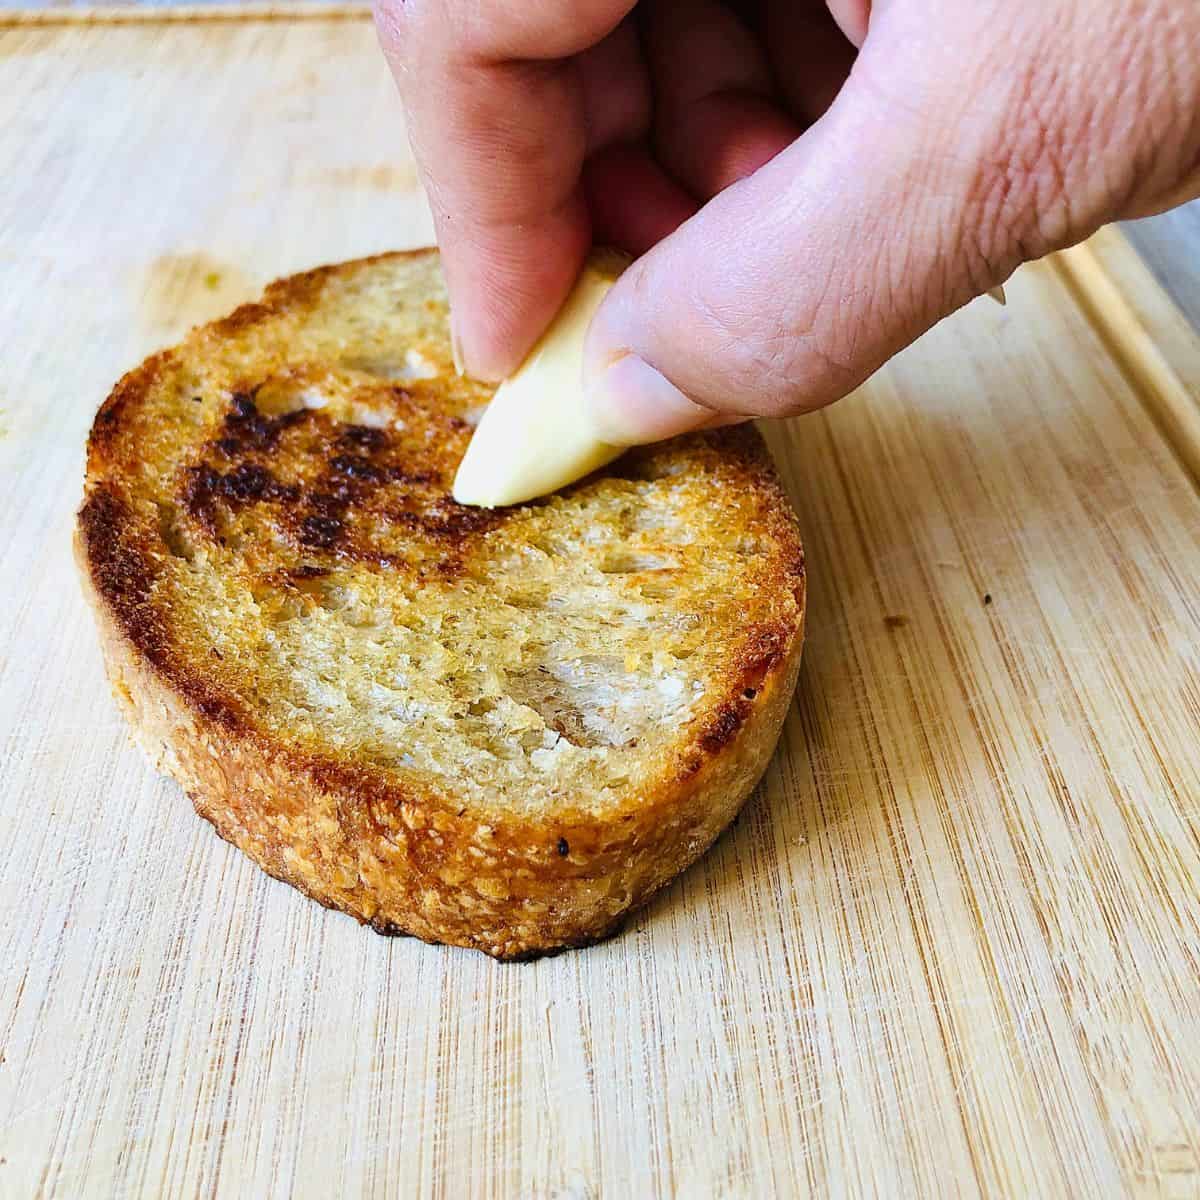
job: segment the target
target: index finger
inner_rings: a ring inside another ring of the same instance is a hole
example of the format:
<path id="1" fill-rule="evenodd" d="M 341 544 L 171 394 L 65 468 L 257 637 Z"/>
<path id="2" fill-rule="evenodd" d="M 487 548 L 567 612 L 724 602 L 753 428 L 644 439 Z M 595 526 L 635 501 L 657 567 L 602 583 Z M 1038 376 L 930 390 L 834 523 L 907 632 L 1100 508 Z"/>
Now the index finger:
<path id="1" fill-rule="evenodd" d="M 450 296 L 456 353 L 471 374 L 495 380 L 509 373 L 551 320 L 575 280 L 590 243 L 590 223 L 579 177 L 589 143 L 584 99 L 571 56 L 605 39 L 633 7 L 633 0 L 558 0 L 532 5 L 520 0 L 495 0 L 482 6 L 461 0 L 377 0 L 376 20 L 381 42 L 405 104 L 410 141 L 430 200 Z"/>

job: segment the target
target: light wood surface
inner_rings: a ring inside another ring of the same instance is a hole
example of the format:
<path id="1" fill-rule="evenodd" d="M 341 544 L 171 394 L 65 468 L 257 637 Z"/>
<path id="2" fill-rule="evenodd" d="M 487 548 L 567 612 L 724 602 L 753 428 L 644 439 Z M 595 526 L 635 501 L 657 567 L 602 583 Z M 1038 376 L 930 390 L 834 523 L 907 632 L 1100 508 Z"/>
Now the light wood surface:
<path id="1" fill-rule="evenodd" d="M 371 5 L 356 0 L 206 0 L 196 3 L 185 0 L 156 0 L 152 3 L 142 3 L 138 0 L 97 5 L 69 2 L 60 5 L 52 3 L 6 8 L 0 0 L 0 28 L 75 25 L 87 26 L 181 24 L 280 21 L 295 22 L 341 20 L 370 23 L 372 16 Z"/>
<path id="2" fill-rule="evenodd" d="M 810 564 L 810 635 L 799 691 L 775 763 L 735 829 L 610 944 L 521 967 L 372 934 L 268 879 L 212 834 L 128 744 L 106 688 L 68 553 L 86 427 L 111 382 L 148 351 L 252 295 L 271 275 L 430 237 L 391 90 L 365 22 L 243 23 L 143 27 L 10 29 L 0 33 L 0 426 L 0 1197 L 383 1196 L 598 1198 L 668 1196 L 1198 1196 L 1200 1185 L 1200 501 L 1157 397 L 1146 393 L 1145 354 L 1175 404 L 1195 403 L 1200 350 L 1117 233 L 1089 247 L 1092 282 L 1055 263 L 1024 268 L 1008 286 L 1009 307 L 973 303 L 834 409 L 770 431 L 804 527 Z M 1089 307 L 1077 299 L 1098 277 L 1109 290 Z"/>

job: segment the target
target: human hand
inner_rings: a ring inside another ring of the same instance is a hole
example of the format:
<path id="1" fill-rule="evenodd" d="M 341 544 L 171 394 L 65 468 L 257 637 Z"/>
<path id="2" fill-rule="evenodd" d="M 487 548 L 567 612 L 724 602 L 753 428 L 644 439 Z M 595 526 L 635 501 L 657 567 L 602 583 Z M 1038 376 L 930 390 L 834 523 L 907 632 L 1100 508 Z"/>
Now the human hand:
<path id="1" fill-rule="evenodd" d="M 641 0 L 377 0 L 377 25 L 405 104 L 413 149 L 431 201 L 450 295 L 455 343 L 468 372 L 497 380 L 515 367 L 561 305 L 594 239 L 643 254 L 610 292 L 592 325 L 585 358 L 585 383 L 599 432 L 606 440 L 633 444 L 744 416 L 799 414 L 844 395 L 936 321 L 1003 280 L 1022 262 L 1082 239 L 1107 221 L 1150 214 L 1200 194 L 1200 6 L 1169 0 L 875 0 Z"/>

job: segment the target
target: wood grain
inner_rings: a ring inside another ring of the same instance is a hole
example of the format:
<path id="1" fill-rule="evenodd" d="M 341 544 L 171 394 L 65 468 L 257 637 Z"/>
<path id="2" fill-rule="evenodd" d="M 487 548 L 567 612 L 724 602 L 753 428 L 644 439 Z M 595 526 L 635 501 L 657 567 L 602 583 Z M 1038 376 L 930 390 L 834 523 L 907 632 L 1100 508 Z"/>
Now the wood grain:
<path id="1" fill-rule="evenodd" d="M 1197 402 L 1199 374 L 1195 368 L 1195 333 L 1179 314 L 1172 312 L 1161 292 L 1134 278 L 1134 273 L 1145 270 L 1114 229 L 1103 230 L 1088 244 L 1075 246 L 1058 255 L 1054 263 L 1075 299 L 1174 450 L 1195 483 L 1200 487 L 1200 406 Z M 1138 296 L 1148 297 L 1140 306 L 1155 305 L 1154 315 L 1147 317 L 1138 311 Z"/>
<path id="2" fill-rule="evenodd" d="M 973 303 L 834 409 L 769 431 L 805 527 L 810 563 L 810 636 L 800 688 L 778 756 L 740 824 L 612 943 L 523 967 L 372 935 L 265 877 L 213 835 L 125 742 L 72 573 L 68 542 L 90 416 L 113 380 L 148 351 L 252 293 L 265 279 L 314 263 L 429 240 L 392 92 L 365 22 L 5 30 L 0 36 L 0 96 L 25 98 L 0 121 L 0 329 L 0 556 L 0 1196 L 604 1196 L 1193 1196 L 1200 1193 L 1200 498 L 1142 401 L 1137 374 L 1115 356 L 1053 264 L 1024 268 L 1008 286 L 1009 307 Z M 1200 353 L 1165 316 L 1164 300 L 1108 243 L 1099 262 L 1179 380 L 1196 379 Z"/>
<path id="3" fill-rule="evenodd" d="M 0 28 L 11 27 L 77 25 L 92 26 L 120 25 L 222 23 L 248 21 L 325 21 L 332 20 L 371 21 L 371 4 L 350 0 L 274 0 L 246 3 L 241 0 L 205 0 L 201 3 L 176 2 L 172 0 L 156 0 L 152 3 L 131 0 L 121 3 L 98 5 L 77 4 L 70 0 L 64 5 L 48 4 L 7 8 L 0 2 Z"/>

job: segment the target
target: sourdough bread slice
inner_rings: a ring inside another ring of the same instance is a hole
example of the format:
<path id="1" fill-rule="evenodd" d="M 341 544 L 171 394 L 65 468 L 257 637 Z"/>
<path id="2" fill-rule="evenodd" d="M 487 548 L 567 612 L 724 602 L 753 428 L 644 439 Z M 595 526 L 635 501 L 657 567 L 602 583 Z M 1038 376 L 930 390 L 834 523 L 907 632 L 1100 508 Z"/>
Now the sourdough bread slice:
<path id="1" fill-rule="evenodd" d="M 757 433 L 748 428 L 709 433 L 633 451 L 564 493 L 496 512 L 459 507 L 449 495 L 454 473 L 491 389 L 456 375 L 450 361 L 443 284 L 433 250 L 354 261 L 292 277 L 124 377 L 102 407 L 92 428 L 76 544 L 114 692 L 157 765 L 180 782 L 200 814 L 269 873 L 376 928 L 516 958 L 595 941 L 708 847 L 746 798 L 771 755 L 798 671 L 805 601 L 803 557 L 794 517 Z"/>

